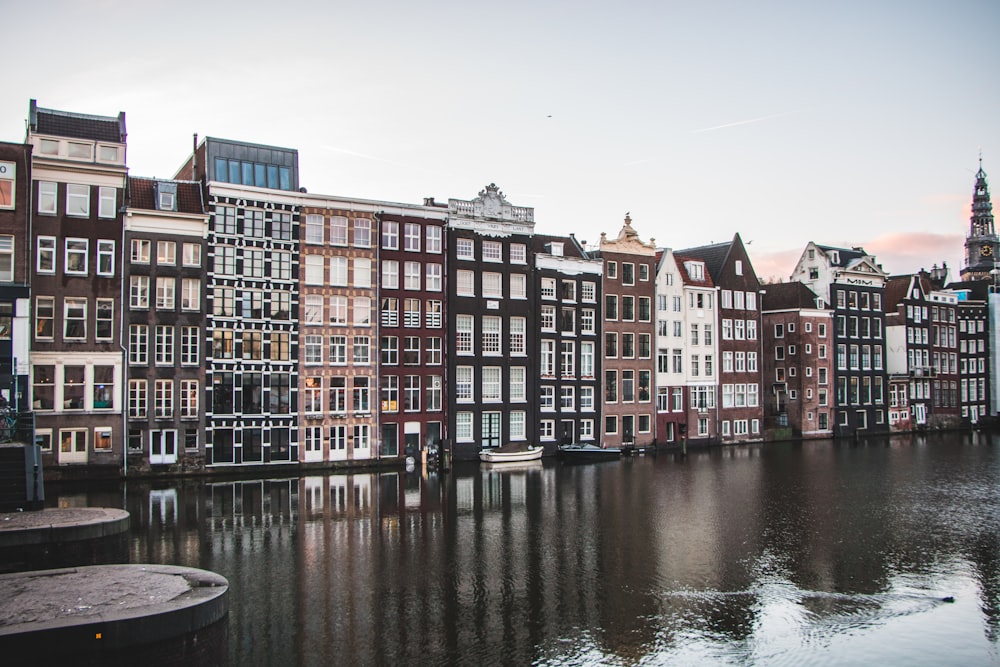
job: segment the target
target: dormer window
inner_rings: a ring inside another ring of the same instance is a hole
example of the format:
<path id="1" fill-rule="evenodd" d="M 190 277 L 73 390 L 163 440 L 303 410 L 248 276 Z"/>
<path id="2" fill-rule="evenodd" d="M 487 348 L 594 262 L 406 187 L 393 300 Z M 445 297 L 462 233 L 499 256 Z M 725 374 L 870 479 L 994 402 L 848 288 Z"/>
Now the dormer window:
<path id="1" fill-rule="evenodd" d="M 118 153 L 118 147 L 103 145 L 98 145 L 98 159 L 103 162 L 119 162 Z"/>
<path id="2" fill-rule="evenodd" d="M 177 211 L 176 198 L 177 187 L 176 183 L 156 182 L 155 189 L 156 209 L 162 211 Z"/>
<path id="3" fill-rule="evenodd" d="M 685 267 L 688 273 L 693 280 L 704 280 L 704 264 L 697 262 L 689 262 L 685 262 Z"/>
<path id="4" fill-rule="evenodd" d="M 75 142 L 68 142 L 68 155 L 70 158 L 85 159 L 91 159 L 93 146 L 90 144 Z"/>
<path id="5" fill-rule="evenodd" d="M 553 256 L 563 256 L 563 252 L 564 244 L 561 242 L 553 242 L 549 244 L 549 253 Z"/>
<path id="6" fill-rule="evenodd" d="M 835 264 L 839 264 L 840 263 L 839 256 L 839 252 L 837 251 L 831 251 L 830 257 L 831 259 L 831 263 Z"/>

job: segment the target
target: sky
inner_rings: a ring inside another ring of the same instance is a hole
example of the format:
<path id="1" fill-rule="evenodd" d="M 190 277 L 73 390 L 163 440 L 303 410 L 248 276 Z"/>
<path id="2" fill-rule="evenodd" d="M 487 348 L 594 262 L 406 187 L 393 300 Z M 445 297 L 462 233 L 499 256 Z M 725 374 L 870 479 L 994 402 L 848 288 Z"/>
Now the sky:
<path id="1" fill-rule="evenodd" d="M 1000 173 L 1000 2 L 971 0 L 761 1 L 469 2 L 379 0 L 311 2 L 94 0 L 89 2 L 38 0 L 5 6 L 7 63 L 5 93 L 0 99 L 0 141 L 23 141 L 30 98 L 42 107 L 110 116 L 126 111 L 130 174 L 171 178 L 190 152 L 193 134 L 299 149 L 300 183 L 315 193 L 418 204 L 426 197 L 472 199 L 486 184 L 496 183 L 513 205 L 534 207 L 537 233 L 570 234 L 591 243 L 617 236 L 627 212 L 642 239 L 676 249 L 728 241 L 739 232 L 762 279 L 787 279 L 807 243 L 863 247 L 893 275 L 946 262 L 957 281 L 979 156 L 986 174 Z"/>

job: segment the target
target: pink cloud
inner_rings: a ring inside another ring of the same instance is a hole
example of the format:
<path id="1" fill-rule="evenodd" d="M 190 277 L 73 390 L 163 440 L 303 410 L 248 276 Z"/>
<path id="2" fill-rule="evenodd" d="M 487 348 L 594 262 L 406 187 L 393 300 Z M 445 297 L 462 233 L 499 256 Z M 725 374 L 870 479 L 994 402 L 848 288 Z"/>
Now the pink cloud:
<path id="1" fill-rule="evenodd" d="M 818 244 L 845 247 L 861 246 L 875 258 L 889 274 L 905 274 L 947 263 L 949 267 L 951 280 L 958 280 L 961 258 L 964 252 L 964 235 L 921 232 L 883 234 L 866 241 L 855 241 L 847 242 L 816 239 Z M 805 247 L 804 243 L 802 247 L 766 252 L 752 252 L 751 258 L 756 273 L 763 282 L 788 281 L 791 274 Z"/>

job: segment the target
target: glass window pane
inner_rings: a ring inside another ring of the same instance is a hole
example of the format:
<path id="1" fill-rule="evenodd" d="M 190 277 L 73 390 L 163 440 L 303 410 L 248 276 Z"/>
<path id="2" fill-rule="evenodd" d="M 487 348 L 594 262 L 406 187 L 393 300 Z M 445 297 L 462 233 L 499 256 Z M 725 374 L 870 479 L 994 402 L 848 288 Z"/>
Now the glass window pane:
<path id="1" fill-rule="evenodd" d="M 253 165 L 252 163 L 242 163 L 242 184 L 247 185 L 254 185 Z"/>
<path id="2" fill-rule="evenodd" d="M 254 177 L 255 175 L 254 184 L 257 187 L 266 187 L 266 178 L 265 165 L 261 164 L 255 164 L 254 167 Z"/>
<path id="3" fill-rule="evenodd" d="M 278 189 L 278 177 L 277 166 L 273 165 L 267 165 L 268 183 L 268 187 L 272 189 Z"/>

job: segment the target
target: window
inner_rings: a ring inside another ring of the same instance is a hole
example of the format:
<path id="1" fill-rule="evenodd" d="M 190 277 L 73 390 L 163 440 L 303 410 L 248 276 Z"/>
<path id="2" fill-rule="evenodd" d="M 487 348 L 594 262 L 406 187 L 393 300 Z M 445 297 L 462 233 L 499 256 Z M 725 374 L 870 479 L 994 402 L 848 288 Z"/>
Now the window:
<path id="1" fill-rule="evenodd" d="M 455 243 L 456 255 L 457 259 L 475 260 L 474 251 L 474 243 L 472 239 L 466 238 L 458 238 Z"/>
<path id="2" fill-rule="evenodd" d="M 145 418 L 147 414 L 148 397 L 147 392 L 147 381 L 143 379 L 130 379 L 128 383 L 128 414 L 129 418 Z"/>
<path id="3" fill-rule="evenodd" d="M 201 267 L 201 245 L 198 243 L 183 243 L 182 248 L 182 262 L 185 267 Z"/>
<path id="4" fill-rule="evenodd" d="M 482 319 L 482 335 L 481 350 L 483 354 L 490 355 L 499 355 L 501 351 L 501 318 L 496 316 L 484 316 Z"/>
<path id="5" fill-rule="evenodd" d="M 541 278 L 541 297 L 544 299 L 556 299 L 556 281 L 552 278 Z"/>
<path id="6" fill-rule="evenodd" d="M 90 185 L 66 184 L 66 215 L 76 217 L 89 217 L 90 195 Z"/>
<path id="7" fill-rule="evenodd" d="M 404 338 L 403 360 L 403 364 L 413 366 L 420 364 L 421 341 L 420 337 L 414 336 L 408 336 Z"/>
<path id="8" fill-rule="evenodd" d="M 398 365 L 399 361 L 399 339 L 395 336 L 383 336 L 381 339 L 381 363 L 384 365 Z"/>
<path id="9" fill-rule="evenodd" d="M 456 292 L 458 296 L 475 296 L 474 277 L 474 272 L 470 270 L 458 270 L 456 277 Z"/>
<path id="10" fill-rule="evenodd" d="M 443 273 L 443 268 L 441 264 L 437 263 L 430 263 L 426 265 L 426 291 L 441 291 L 443 287 L 442 277 Z"/>
<path id="11" fill-rule="evenodd" d="M 200 279 L 192 278 L 184 278 L 182 281 L 182 290 L 181 309 L 187 311 L 196 311 L 200 309 L 200 304 L 201 284 Z"/>
<path id="12" fill-rule="evenodd" d="M 460 366 L 456 367 L 455 396 L 457 402 L 471 402 L 473 399 L 473 368 L 470 366 Z"/>
<path id="13" fill-rule="evenodd" d="M 408 290 L 421 290 L 421 267 L 420 262 L 408 261 L 404 263 L 404 287 Z"/>
<path id="14" fill-rule="evenodd" d="M 96 321 L 95 336 L 96 340 L 113 340 L 113 323 L 114 303 L 113 299 L 100 298 L 96 300 Z"/>
<path id="15" fill-rule="evenodd" d="M 548 385 L 539 387 L 539 406 L 541 410 L 548 411 L 553 411 L 555 408 L 555 387 Z"/>
<path id="16" fill-rule="evenodd" d="M 561 376 L 565 378 L 575 377 L 576 373 L 575 362 L 575 342 L 571 341 L 562 341 L 560 344 L 560 358 Z"/>
<path id="17" fill-rule="evenodd" d="M 181 380 L 180 385 L 180 416 L 184 419 L 193 419 L 198 417 L 199 401 L 199 380 Z"/>
<path id="18" fill-rule="evenodd" d="M 332 216 L 330 220 L 330 244 L 338 246 L 348 246 L 348 219 L 343 216 Z"/>
<path id="19" fill-rule="evenodd" d="M 320 335 L 307 335 L 303 337 L 304 343 L 304 360 L 306 365 L 312 365 L 321 364 L 323 360 L 323 337 Z"/>
<path id="20" fill-rule="evenodd" d="M 172 241 L 158 241 L 157 246 L 157 264 L 162 265 L 167 265 L 172 266 L 176 264 L 176 243 Z"/>
<path id="21" fill-rule="evenodd" d="M 456 415 L 456 440 L 460 442 L 471 442 L 473 439 L 473 414 L 470 412 L 458 412 Z"/>
<path id="22" fill-rule="evenodd" d="M 539 365 L 539 370 L 541 375 L 547 377 L 551 377 L 555 375 L 555 341 L 551 340 L 542 340 L 541 345 Z"/>
<path id="23" fill-rule="evenodd" d="M 623 285 L 635 285 L 634 264 L 630 263 L 623 262 L 621 266 L 622 272 L 621 271 Z"/>
<path id="24" fill-rule="evenodd" d="M 57 212 L 57 184 L 53 182 L 49 182 L 39 181 L 38 207 L 37 211 L 41 214 L 48 214 L 55 215 Z"/>
<path id="25" fill-rule="evenodd" d="M 510 263 L 515 264 L 526 264 L 527 261 L 526 256 L 526 245 L 519 243 L 511 243 L 509 247 Z"/>
<path id="26" fill-rule="evenodd" d="M 36 268 L 39 273 L 55 273 L 56 244 L 57 240 L 55 237 L 43 236 L 39 236 L 37 242 L 37 261 Z"/>
<path id="27" fill-rule="evenodd" d="M 199 365 L 199 352 L 200 340 L 199 327 L 195 326 L 183 326 L 181 329 L 181 357 L 180 361 L 182 365 L 189 366 Z"/>
<path id="28" fill-rule="evenodd" d="M 148 364 L 148 326 L 144 324 L 140 325 L 134 324 L 129 327 L 129 365 L 144 365 Z"/>
<path id="29" fill-rule="evenodd" d="M 605 295 L 605 319 L 609 321 L 614 321 L 618 319 L 618 300 L 617 295 Z"/>
<path id="30" fill-rule="evenodd" d="M 483 241 L 482 246 L 482 258 L 484 262 L 502 262 L 502 243 L 494 241 Z"/>
<path id="31" fill-rule="evenodd" d="M 114 240 L 97 240 L 97 263 L 96 270 L 98 275 L 109 276 L 114 275 L 114 266 L 115 244 Z M 0 280 L 3 280 L 2 276 L 0 276 Z"/>
<path id="32" fill-rule="evenodd" d="M 173 417 L 173 391 L 174 389 L 173 380 L 167 379 L 159 379 L 155 381 L 155 417 L 158 419 L 166 419 Z"/>
<path id="33" fill-rule="evenodd" d="M 156 310 L 174 310 L 175 306 L 175 278 L 171 277 L 157 277 L 156 282 Z"/>
<path id="34" fill-rule="evenodd" d="M 371 220 L 367 218 L 356 218 L 353 220 L 354 242 L 355 247 L 367 248 L 371 247 Z"/>
<path id="35" fill-rule="evenodd" d="M 371 299 L 367 297 L 353 297 L 352 307 L 353 313 L 353 322 L 355 326 L 371 326 Z"/>
<path id="36" fill-rule="evenodd" d="M 514 273 L 510 275 L 510 298 L 515 299 L 524 299 L 527 297 L 526 288 L 526 275 Z"/>
<path id="37" fill-rule="evenodd" d="M 145 239 L 132 239 L 131 244 L 131 262 L 134 263 L 148 264 L 150 260 L 151 242 Z"/>
<path id="38" fill-rule="evenodd" d="M 347 311 L 348 309 L 346 296 L 332 296 L 330 299 L 330 325 L 336 325 L 343 326 L 347 324 Z"/>
<path id="39" fill-rule="evenodd" d="M 236 275 L 236 248 L 231 246 L 220 245 L 215 248 L 213 264 L 213 269 L 217 274 L 226 276 L 231 275 Z"/>
<path id="40" fill-rule="evenodd" d="M 413 223 L 404 223 L 404 251 L 419 252 L 421 248 L 421 225 Z"/>
<path id="41" fill-rule="evenodd" d="M 456 352 L 459 354 L 473 354 L 474 325 L 474 320 L 472 315 L 456 315 Z"/>
<path id="42" fill-rule="evenodd" d="M 634 309 L 635 297 L 626 295 L 623 295 L 621 301 L 621 317 L 622 321 L 635 321 L 635 313 Z"/>
<path id="43" fill-rule="evenodd" d="M 68 238 L 65 241 L 64 273 L 68 274 L 81 275 L 87 275 L 88 269 L 88 259 L 89 243 L 88 239 Z"/>
<path id="44" fill-rule="evenodd" d="M 73 298 L 67 297 L 64 301 L 64 339 L 71 340 L 85 340 L 87 336 L 87 298 Z"/>
<path id="45" fill-rule="evenodd" d="M 483 291 L 483 296 L 489 298 L 503 298 L 502 279 L 502 274 L 498 273 L 485 272 L 481 274 L 483 283 L 482 287 Z"/>
<path id="46" fill-rule="evenodd" d="M 509 319 L 508 328 L 508 350 L 511 355 L 522 356 L 526 355 L 526 319 L 523 317 L 513 317 Z"/>
<path id="47" fill-rule="evenodd" d="M 353 383 L 354 412 L 371 412 L 370 393 L 370 378 L 366 377 L 355 377 Z"/>
<path id="48" fill-rule="evenodd" d="M 426 243 L 425 252 L 439 254 L 442 252 L 442 228 L 432 225 L 428 225 L 425 229 Z"/>
<path id="49" fill-rule="evenodd" d="M 371 288 L 371 260 L 368 258 L 354 258 L 354 287 L 361 288 Z"/>
<path id="50" fill-rule="evenodd" d="M 14 271 L 14 237 L 10 235 L 0 235 L 0 281 L 9 282 L 13 281 Z"/>
<path id="51" fill-rule="evenodd" d="M 482 400 L 485 402 L 497 402 L 502 399 L 501 382 L 501 369 L 498 367 L 484 367 L 482 370 Z"/>
<path id="52" fill-rule="evenodd" d="M 508 390 L 509 396 L 509 400 L 513 402 L 524 402 L 526 399 L 526 371 L 525 367 L 519 366 L 514 366 L 509 369 L 509 386 Z"/>
<path id="53" fill-rule="evenodd" d="M 335 335 L 330 337 L 330 365 L 346 365 L 347 361 L 347 337 L 342 335 Z"/>

